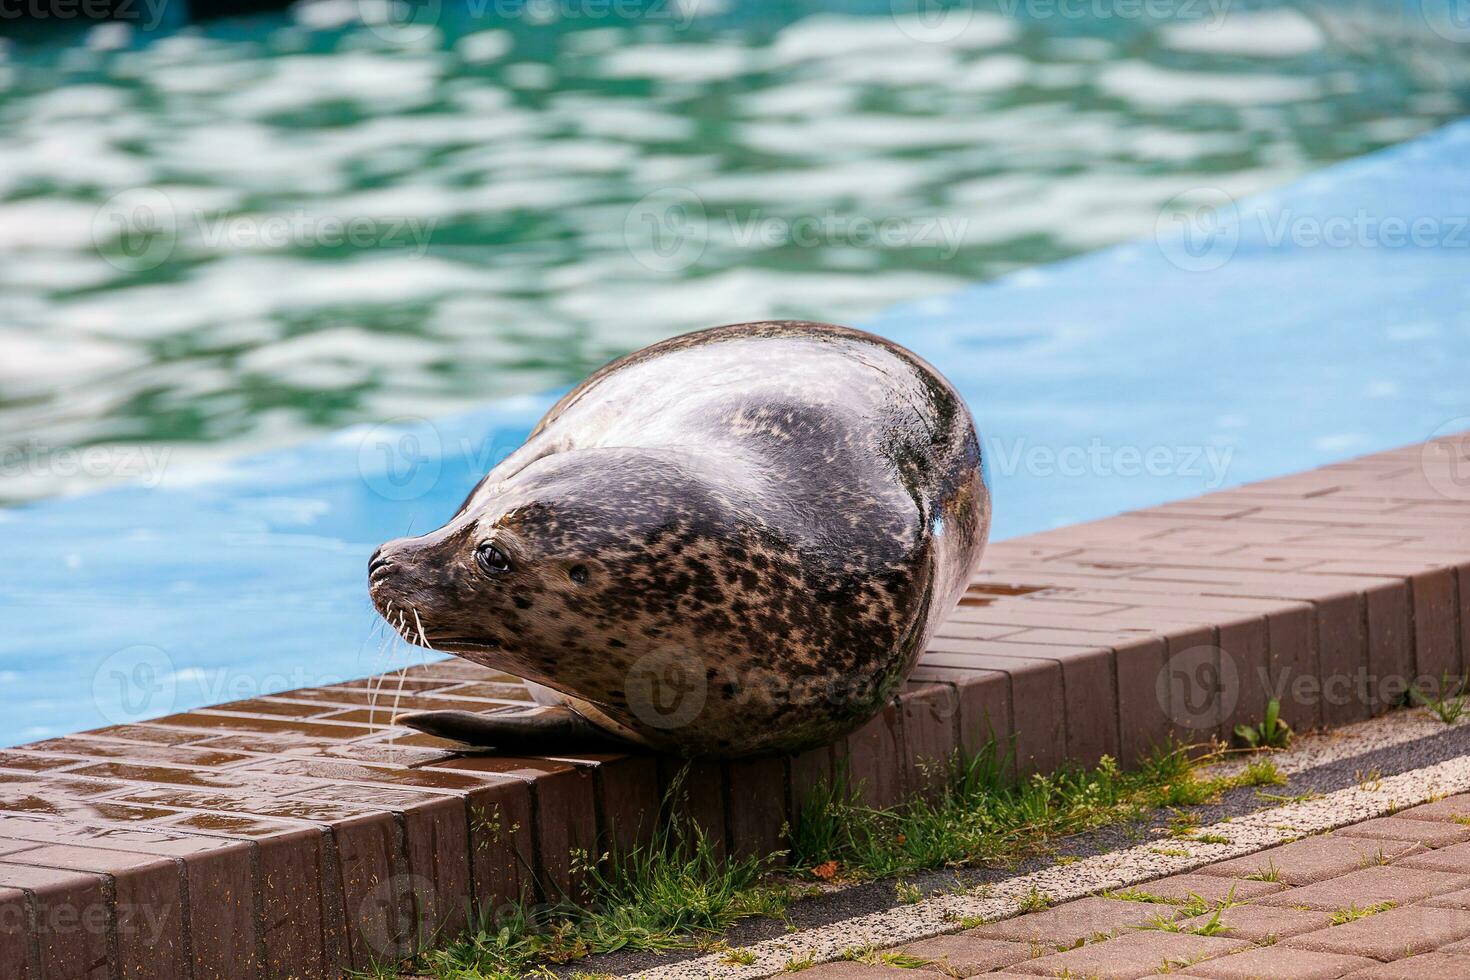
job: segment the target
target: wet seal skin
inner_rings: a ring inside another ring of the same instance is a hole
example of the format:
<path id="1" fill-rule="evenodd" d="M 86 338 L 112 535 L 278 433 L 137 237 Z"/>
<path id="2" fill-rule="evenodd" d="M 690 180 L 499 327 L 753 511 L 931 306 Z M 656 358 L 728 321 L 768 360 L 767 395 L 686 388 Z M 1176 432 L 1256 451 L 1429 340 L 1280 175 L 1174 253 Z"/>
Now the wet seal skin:
<path id="1" fill-rule="evenodd" d="M 909 674 L 939 622 L 956 604 L 985 545 L 991 506 L 974 423 L 962 399 L 935 369 L 910 352 L 877 336 L 825 323 L 781 321 L 721 326 L 658 343 L 604 366 L 557 403 L 518 450 L 488 473 L 446 525 L 428 534 L 386 542 L 369 562 L 370 591 L 376 608 L 407 640 L 525 678 L 543 706 L 486 713 L 438 711 L 399 716 L 404 724 L 462 742 L 518 752 L 633 745 L 689 757 L 734 758 L 798 751 L 834 741 L 875 716 Z"/>

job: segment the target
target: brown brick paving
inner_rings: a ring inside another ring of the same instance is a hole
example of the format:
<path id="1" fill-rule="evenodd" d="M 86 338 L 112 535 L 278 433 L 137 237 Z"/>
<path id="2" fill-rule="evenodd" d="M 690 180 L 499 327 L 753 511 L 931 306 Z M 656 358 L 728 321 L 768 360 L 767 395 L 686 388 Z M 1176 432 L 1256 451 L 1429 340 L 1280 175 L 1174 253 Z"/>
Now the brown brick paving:
<path id="1" fill-rule="evenodd" d="M 1470 885 L 1470 877 L 1441 872 L 1385 866 L 1373 866 L 1310 885 L 1292 888 L 1258 899 L 1263 904 L 1285 907 L 1331 910 L 1352 906 L 1365 907 L 1387 902 L 1403 904 L 1419 901 L 1434 895 L 1462 889 Z"/>
<path id="2" fill-rule="evenodd" d="M 1179 973 L 1183 976 L 1213 978 L 1213 980 L 1260 980 L 1280 978 L 1294 980 L 1334 980 L 1375 965 L 1375 961 L 1361 956 L 1311 952 L 1277 946 L 1270 946 L 1228 955 L 1193 966 Z"/>
<path id="3" fill-rule="evenodd" d="M 1396 859 L 1421 848 L 1412 842 L 1356 840 L 1338 835 L 1324 835 L 1310 837 L 1223 862 L 1201 869 L 1200 874 L 1245 878 L 1251 876 L 1272 876 L 1289 885 L 1305 885 L 1325 880 L 1386 859 Z"/>
<path id="4" fill-rule="evenodd" d="M 1463 980 L 1470 975 L 1470 957 L 1441 953 L 1430 953 L 1385 964 L 1375 965 L 1347 975 L 1352 980 Z"/>
<path id="5" fill-rule="evenodd" d="M 1079 948 L 1030 960 L 1010 968 L 1015 972 L 1043 976 L 1096 977 L 1100 980 L 1130 980 L 1168 968 L 1174 970 L 1248 947 L 1244 941 L 1212 937 L 1156 931 L 1133 932 L 1104 942 L 1085 945 Z"/>
<path id="6" fill-rule="evenodd" d="M 1419 851 L 1401 860 L 1402 866 L 1412 868 L 1422 868 L 1453 873 L 1470 875 L 1470 843 L 1463 843 L 1432 850 Z"/>
<path id="7" fill-rule="evenodd" d="M 799 971 L 802 977 L 811 980 L 881 980 L 886 977 L 895 980 L 917 980 L 913 970 L 885 965 L 872 965 L 844 961 L 818 965 Z M 922 980 L 926 975 L 931 978 L 935 975 L 929 971 L 918 974 L 918 980 Z"/>
<path id="8" fill-rule="evenodd" d="M 1441 847 L 1470 840 L 1470 827 L 1460 824 L 1418 819 L 1407 819 L 1391 816 L 1366 821 L 1350 828 L 1345 828 L 1342 833 L 1346 836 L 1385 840 L 1405 841 L 1423 844 L 1430 847 Z"/>
<path id="9" fill-rule="evenodd" d="M 982 938 L 972 933 L 962 933 L 935 937 L 899 947 L 898 951 L 933 962 L 950 974 L 966 977 L 1009 966 L 1031 957 L 1033 948 L 1031 944 Z"/>
<path id="10" fill-rule="evenodd" d="M 1245 904 L 1224 909 L 1216 920 L 1213 913 L 1179 921 L 1180 928 L 1192 930 L 1204 927 L 1214 919 L 1220 929 L 1217 935 L 1260 943 L 1271 943 L 1301 933 L 1318 930 L 1328 925 L 1331 913 L 1323 911 L 1287 909 Z"/>
<path id="11" fill-rule="evenodd" d="M 1201 874 L 1187 873 L 1154 880 L 1138 887 L 1137 891 L 1166 900 L 1183 902 L 1195 897 L 1211 902 L 1219 902 L 1229 898 L 1240 900 L 1258 897 L 1284 890 L 1286 886 L 1276 882 L 1237 879 Z"/>
<path id="12" fill-rule="evenodd" d="M 1419 805 L 1399 812 L 1396 816 L 1402 818 L 1436 821 L 1456 822 L 1462 818 L 1470 820 L 1470 794 L 1460 794 L 1434 802 Z"/>
<path id="13" fill-rule="evenodd" d="M 1427 980 L 1470 978 L 1470 876 L 1430 868 L 1437 855 L 1450 858 L 1444 864 L 1459 867 L 1470 844 L 1450 843 L 1439 849 L 1417 842 L 1387 842 L 1355 835 L 1357 829 L 1374 819 L 1248 856 L 1135 886 L 1139 900 L 1089 897 L 948 936 L 900 947 L 911 951 L 959 949 L 977 941 L 992 941 L 1000 955 L 987 972 L 963 972 L 997 980 L 1013 976 L 1065 976 L 1130 979 L 1164 973 L 1217 980 L 1309 980 L 1340 977 Z M 1299 884 L 1289 886 L 1240 878 L 1267 865 L 1286 870 Z M 1180 905 L 1194 896 L 1212 900 L 1220 912 L 1181 918 Z M 1274 890 L 1228 893 L 1231 885 L 1265 886 Z M 1206 897 L 1195 885 L 1212 884 Z M 1172 902 L 1146 901 L 1168 894 Z M 1379 843 L 1396 844 L 1379 853 Z M 937 962 L 928 969 L 943 972 Z"/>
<path id="14" fill-rule="evenodd" d="M 1115 934 L 1127 929 L 1145 925 L 1159 918 L 1169 920 L 1178 917 L 1178 912 L 1171 906 L 1094 897 L 1088 897 L 1047 910 L 978 927 L 967 934 L 975 937 L 1016 942 L 1041 943 L 1051 947 L 1066 947 L 1077 941 Z"/>
<path id="15" fill-rule="evenodd" d="M 0 976 L 161 975 L 188 959 L 194 978 L 331 977 L 466 922 L 468 914 L 515 897 L 553 895 L 573 882 L 568 850 L 635 838 L 678 768 L 657 760 L 603 754 L 551 759 L 456 754 L 453 743 L 392 727 L 390 691 L 403 690 L 402 706 L 489 709 L 529 699 L 516 679 L 454 660 L 411 668 L 399 675 L 277 694 L 0 751 L 0 911 L 27 922 L 23 941 L 0 929 Z M 1022 772 L 1113 754 L 1130 764 L 1168 735 L 1199 739 L 1260 718 L 1268 685 L 1287 678 L 1319 682 L 1327 696 L 1289 684 L 1282 715 L 1299 728 L 1356 720 L 1383 711 L 1408 679 L 1465 673 L 1470 635 L 1470 492 L 1452 498 L 1459 443 L 1449 439 L 992 545 L 971 587 L 894 703 L 842 743 L 793 758 L 703 765 L 689 781 L 689 806 L 728 854 L 762 853 L 781 846 L 780 832 L 811 787 L 841 764 L 864 780 L 868 803 L 888 805 L 925 785 L 924 758 L 979 745 L 988 733 L 1015 737 Z M 1369 843 L 1388 860 L 1470 836 L 1454 819 L 1470 816 L 1470 796 L 1414 808 L 1392 819 L 1379 839 L 1279 854 L 1286 897 L 1345 873 Z M 1218 703 L 1176 682 L 1229 664 L 1240 682 Z M 1370 878 L 1359 902 L 1381 894 L 1412 903 L 1424 889 Z M 129 916 L 135 905 L 171 913 L 154 940 L 141 934 Z M 1439 865 L 1414 867 L 1415 877 L 1441 875 L 1431 892 L 1445 897 L 1470 885 Z M 42 927 L 58 915 L 91 923 L 77 935 Z M 1321 887 L 1309 900 L 1335 900 Z"/>
<path id="16" fill-rule="evenodd" d="M 1350 922 L 1285 939 L 1281 945 L 1292 948 L 1368 956 L 1378 960 L 1388 961 L 1438 949 L 1470 935 L 1470 911 L 1421 905 L 1411 905 L 1391 909 Z"/>

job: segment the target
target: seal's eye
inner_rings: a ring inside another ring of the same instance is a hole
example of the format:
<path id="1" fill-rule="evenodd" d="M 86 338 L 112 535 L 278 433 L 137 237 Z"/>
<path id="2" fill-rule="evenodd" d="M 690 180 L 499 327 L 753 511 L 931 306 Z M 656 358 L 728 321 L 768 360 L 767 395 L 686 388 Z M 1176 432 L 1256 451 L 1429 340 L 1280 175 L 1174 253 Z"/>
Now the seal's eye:
<path id="1" fill-rule="evenodd" d="M 500 549 L 491 543 L 483 543 L 475 551 L 476 561 L 482 570 L 488 574 L 495 575 L 506 573 L 512 569 L 508 556 Z"/>
<path id="2" fill-rule="evenodd" d="M 588 578 L 588 571 L 585 565 L 576 565 L 571 568 L 569 572 L 570 578 L 578 584 L 584 584 Z"/>

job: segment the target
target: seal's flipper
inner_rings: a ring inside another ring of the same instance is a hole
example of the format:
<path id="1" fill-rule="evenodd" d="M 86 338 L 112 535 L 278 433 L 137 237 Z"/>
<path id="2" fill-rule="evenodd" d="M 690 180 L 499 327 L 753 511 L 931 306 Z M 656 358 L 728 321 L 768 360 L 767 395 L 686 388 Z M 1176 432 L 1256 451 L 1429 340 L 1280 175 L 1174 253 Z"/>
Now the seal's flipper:
<path id="1" fill-rule="evenodd" d="M 428 734 L 474 746 L 519 753 L 544 754 L 555 752 L 601 750 L 626 750 L 634 747 L 631 743 L 592 724 L 569 708 L 562 706 L 537 706 L 528 708 L 509 708 L 482 713 L 457 710 L 420 711 L 395 716 L 394 722 Z"/>

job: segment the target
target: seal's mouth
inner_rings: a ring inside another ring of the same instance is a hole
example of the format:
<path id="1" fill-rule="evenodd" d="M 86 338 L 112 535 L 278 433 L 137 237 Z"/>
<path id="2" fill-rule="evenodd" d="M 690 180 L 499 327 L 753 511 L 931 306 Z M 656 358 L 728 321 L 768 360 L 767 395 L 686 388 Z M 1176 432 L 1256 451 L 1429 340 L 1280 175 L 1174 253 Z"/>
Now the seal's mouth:
<path id="1" fill-rule="evenodd" d="M 447 650 L 452 652 L 457 649 L 465 649 L 489 651 L 496 651 L 502 648 L 499 639 L 491 637 L 476 638 L 472 637 L 435 637 L 430 639 L 434 649 Z"/>

